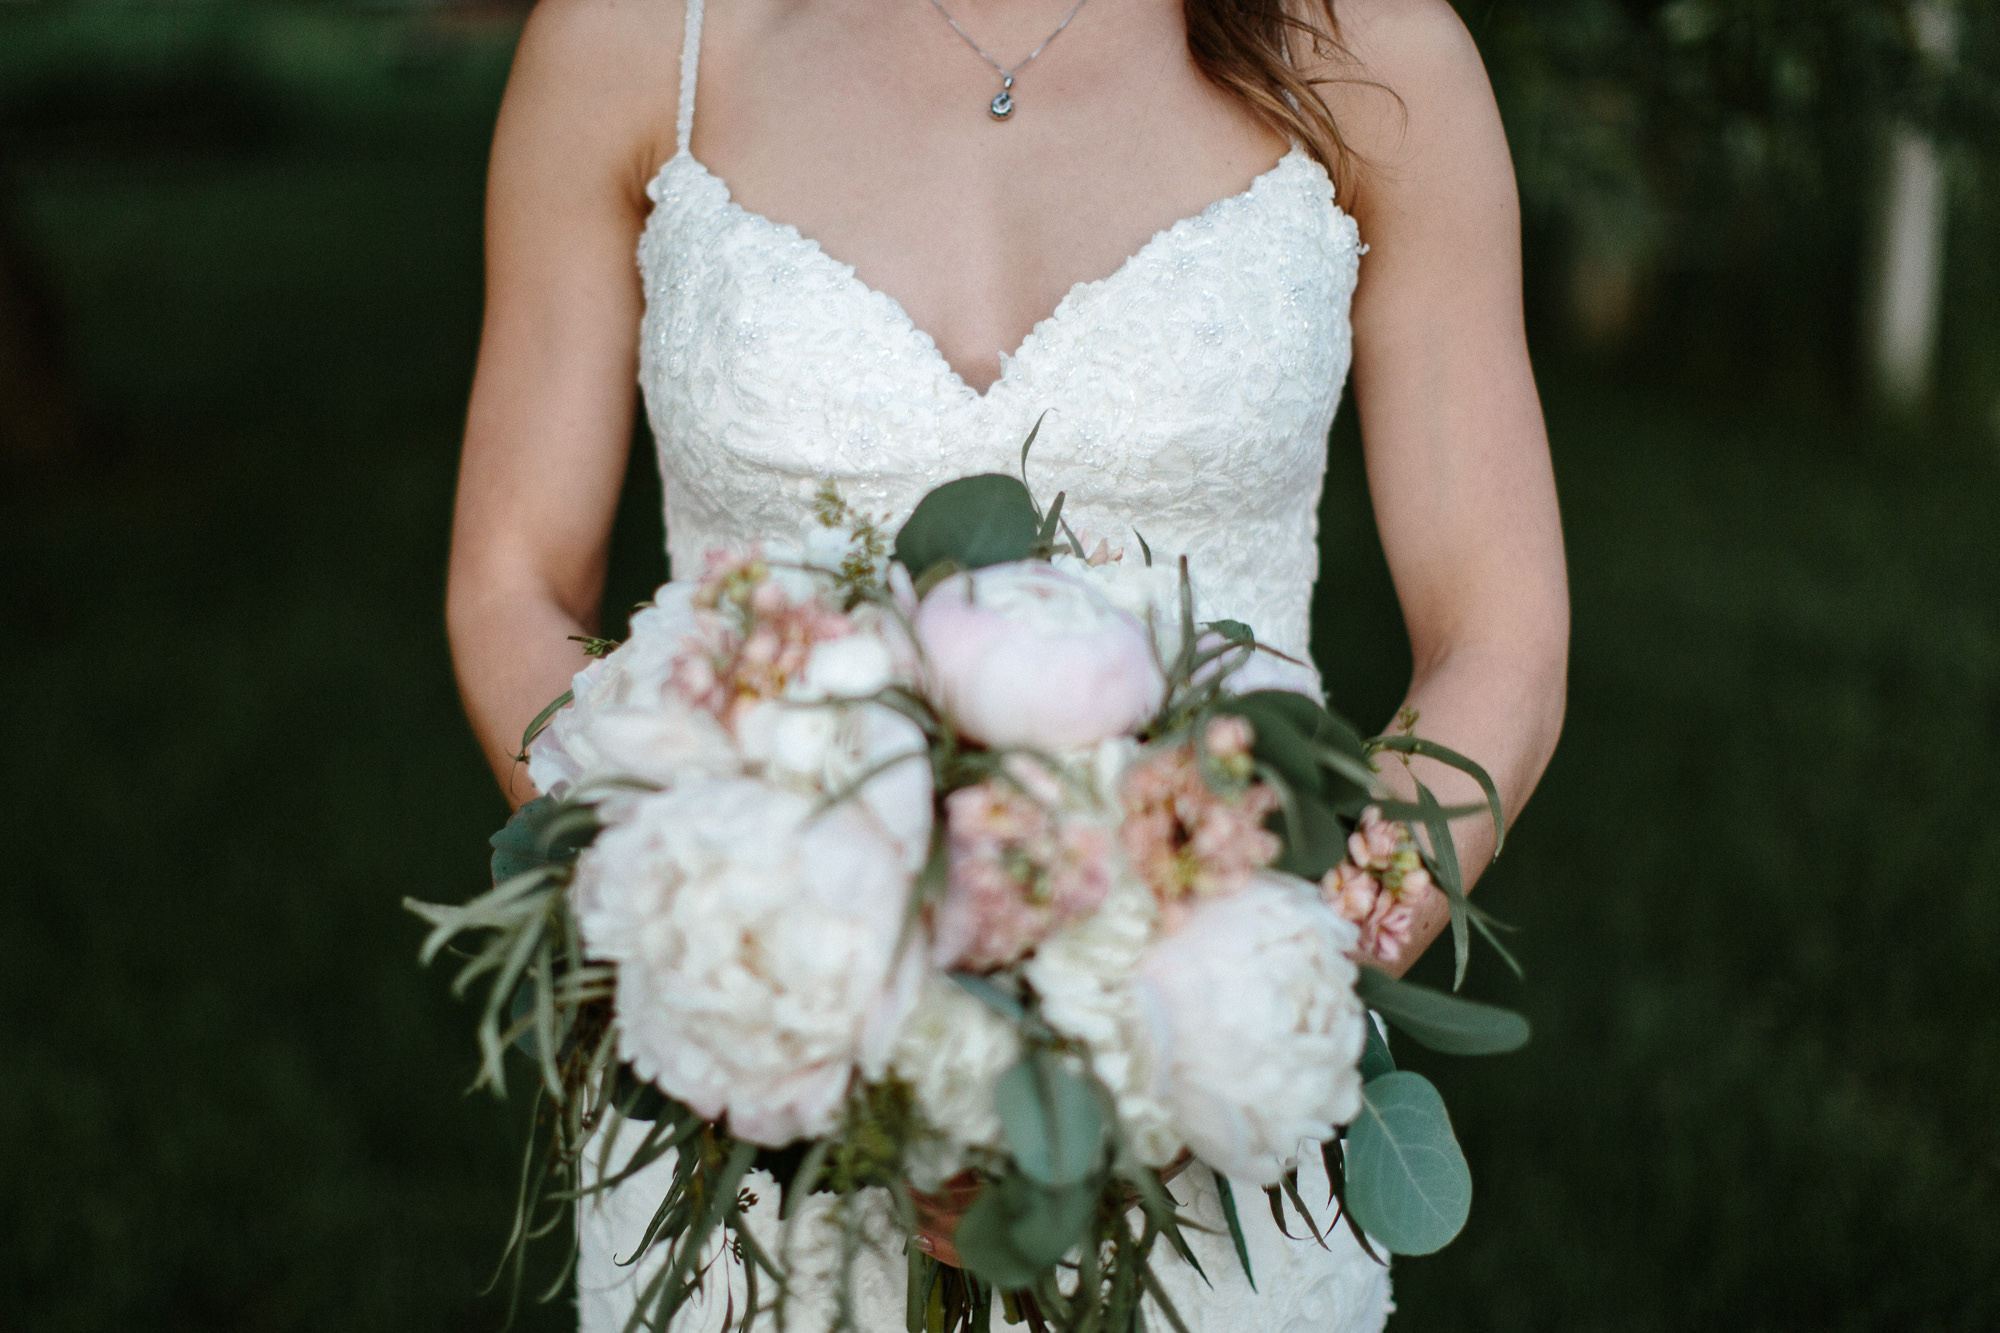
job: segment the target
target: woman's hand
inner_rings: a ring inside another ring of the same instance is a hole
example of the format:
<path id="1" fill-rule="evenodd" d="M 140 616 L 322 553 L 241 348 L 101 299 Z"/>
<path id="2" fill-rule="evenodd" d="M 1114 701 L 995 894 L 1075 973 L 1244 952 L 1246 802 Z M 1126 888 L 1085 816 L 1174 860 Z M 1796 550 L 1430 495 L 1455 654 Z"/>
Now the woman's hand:
<path id="1" fill-rule="evenodd" d="M 1369 246 L 1353 305 L 1353 384 L 1378 527 L 1410 638 L 1415 671 L 1405 703 L 1416 714 L 1415 731 L 1479 761 L 1496 780 L 1509 818 L 1526 802 L 1553 750 L 1564 712 L 1568 625 L 1566 573 L 1554 481 L 1523 325 L 1518 204 L 1506 139 L 1475 45 L 1445 0 L 1342 0 L 1340 33 L 1355 62 L 1328 59 L 1321 92 L 1358 157 L 1341 194 Z M 1448 804 L 1481 802 L 1476 784 L 1432 760 L 1383 763 L 1384 780 L 1408 793 L 1419 777 Z M 1455 838 L 1469 881 L 1492 855 L 1494 836 L 1482 819 L 1461 822 Z M 1397 972 L 1447 924 L 1448 908 L 1438 895 Z"/>

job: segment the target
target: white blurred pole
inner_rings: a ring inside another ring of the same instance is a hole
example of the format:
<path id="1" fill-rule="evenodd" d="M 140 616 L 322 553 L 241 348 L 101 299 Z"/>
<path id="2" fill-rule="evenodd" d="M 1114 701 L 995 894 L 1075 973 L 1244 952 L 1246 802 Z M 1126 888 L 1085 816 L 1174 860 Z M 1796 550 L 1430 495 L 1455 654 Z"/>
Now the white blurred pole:
<path id="1" fill-rule="evenodd" d="M 1933 143 L 1912 126 L 1899 122 L 1891 131 L 1889 179 L 1882 233 L 1883 249 L 1872 342 L 1877 385 L 1884 400 L 1899 411 L 1918 408 L 1929 393 L 1936 342 L 1945 245 L 1946 185 L 1943 164 Z M 1934 60 L 1949 61 L 1956 43 L 1956 20 L 1947 0 L 1912 0 L 1908 13 L 1919 49 Z"/>

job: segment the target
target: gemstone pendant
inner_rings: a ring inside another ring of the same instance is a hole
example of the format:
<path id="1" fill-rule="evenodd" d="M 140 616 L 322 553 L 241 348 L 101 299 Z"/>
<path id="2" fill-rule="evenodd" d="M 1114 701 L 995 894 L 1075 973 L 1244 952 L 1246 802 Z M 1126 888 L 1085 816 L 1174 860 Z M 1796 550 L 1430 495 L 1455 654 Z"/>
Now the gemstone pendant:
<path id="1" fill-rule="evenodd" d="M 1004 121 L 1010 117 L 1015 107 L 1011 94 L 1013 79 L 1010 77 L 1005 79 L 1002 91 L 995 95 L 989 103 L 989 114 L 997 121 Z"/>

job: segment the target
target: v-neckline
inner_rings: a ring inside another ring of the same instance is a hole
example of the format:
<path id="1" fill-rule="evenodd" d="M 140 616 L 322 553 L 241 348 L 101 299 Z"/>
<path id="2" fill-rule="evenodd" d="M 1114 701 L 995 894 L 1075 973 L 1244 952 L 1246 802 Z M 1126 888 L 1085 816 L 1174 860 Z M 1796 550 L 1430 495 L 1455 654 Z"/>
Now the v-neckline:
<path id="1" fill-rule="evenodd" d="M 721 192 L 724 207 L 753 224 L 763 226 L 829 265 L 852 290 L 887 306 L 894 323 L 921 345 L 959 395 L 981 405 L 992 402 L 1014 376 L 1016 367 L 1031 353 L 1046 331 L 1053 330 L 1076 305 L 1092 294 L 1111 288 L 1166 241 L 1253 197 L 1297 159 L 1313 161 L 1296 142 L 1272 166 L 1259 173 L 1244 188 L 1158 230 L 1105 276 L 1073 282 L 1050 313 L 1033 325 L 1012 353 L 1000 353 L 1001 373 L 983 390 L 974 389 L 948 360 L 932 335 L 918 326 L 898 299 L 861 278 L 854 266 L 829 254 L 818 241 L 803 234 L 795 225 L 779 222 L 738 203 L 728 183 L 683 147 L 655 173 L 655 185 L 683 159 Z M 1337 214 L 1343 211 L 1338 204 L 1328 201 Z"/>

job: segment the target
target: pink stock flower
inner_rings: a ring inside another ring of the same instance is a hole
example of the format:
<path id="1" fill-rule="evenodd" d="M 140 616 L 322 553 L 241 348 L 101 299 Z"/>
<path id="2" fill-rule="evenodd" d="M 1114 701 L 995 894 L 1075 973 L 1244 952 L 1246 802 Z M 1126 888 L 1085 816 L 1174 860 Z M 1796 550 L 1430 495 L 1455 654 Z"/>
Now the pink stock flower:
<path id="1" fill-rule="evenodd" d="M 1192 745 L 1184 744 L 1157 752 L 1135 765 L 1126 778 L 1122 795 L 1126 817 L 1121 833 L 1132 869 L 1154 890 L 1172 922 L 1182 901 L 1231 894 L 1247 885 L 1253 872 L 1269 864 L 1281 850 L 1280 840 L 1262 825 L 1278 806 L 1278 795 L 1263 784 L 1251 784 L 1234 796 L 1215 791 L 1201 775 Z"/>
<path id="2" fill-rule="evenodd" d="M 1359 824 L 1348 840 L 1349 858 L 1358 865 L 1377 870 L 1386 870 L 1398 847 L 1408 841 L 1407 827 L 1385 820 L 1377 807 L 1370 806 L 1363 811 Z"/>
<path id="3" fill-rule="evenodd" d="M 696 628 L 674 663 L 672 683 L 685 700 L 730 724 L 746 704 L 784 697 L 789 686 L 803 677 L 815 646 L 853 633 L 851 619 L 809 595 L 796 597 L 773 577 L 759 550 L 754 548 L 743 556 L 712 550 L 694 597 Z"/>
<path id="4" fill-rule="evenodd" d="M 1204 742 L 1209 753 L 1219 759 L 1228 760 L 1244 758 L 1250 754 L 1254 740 L 1254 731 L 1249 721 L 1241 716 L 1225 715 L 1211 718 L 1204 732 Z"/>
<path id="5" fill-rule="evenodd" d="M 1053 798 L 1061 794 L 1055 781 L 1031 764 L 1020 764 L 1022 786 L 999 777 L 953 792 L 946 800 L 949 871 L 947 892 L 934 914 L 934 956 L 939 966 L 989 970 L 1019 960 L 1059 926 L 1097 910 L 1111 883 L 1109 834 L 1101 827 L 1064 819 Z"/>
<path id="6" fill-rule="evenodd" d="M 1076 529 L 1075 534 L 1076 543 L 1086 564 L 1094 568 L 1123 561 L 1124 552 L 1122 548 L 1113 548 L 1107 539 L 1099 538 L 1093 540 L 1093 535 L 1088 529 Z"/>
<path id="7" fill-rule="evenodd" d="M 1348 840 L 1349 859 L 1334 867 L 1321 881 L 1322 897 L 1344 918 L 1360 928 L 1357 955 L 1392 963 L 1400 960 L 1413 935 L 1417 910 L 1436 888 L 1406 823 L 1386 820 L 1377 807 L 1364 809 L 1359 825 Z"/>
<path id="8" fill-rule="evenodd" d="M 1360 951 L 1389 963 L 1399 962 L 1412 937 L 1415 915 L 1412 905 L 1385 894 L 1379 899 L 1375 910 L 1361 927 Z"/>
<path id="9" fill-rule="evenodd" d="M 1343 862 L 1327 873 L 1323 883 L 1323 897 L 1345 920 L 1358 925 L 1367 920 L 1373 911 L 1380 896 L 1380 887 L 1372 875 L 1350 862 Z"/>

